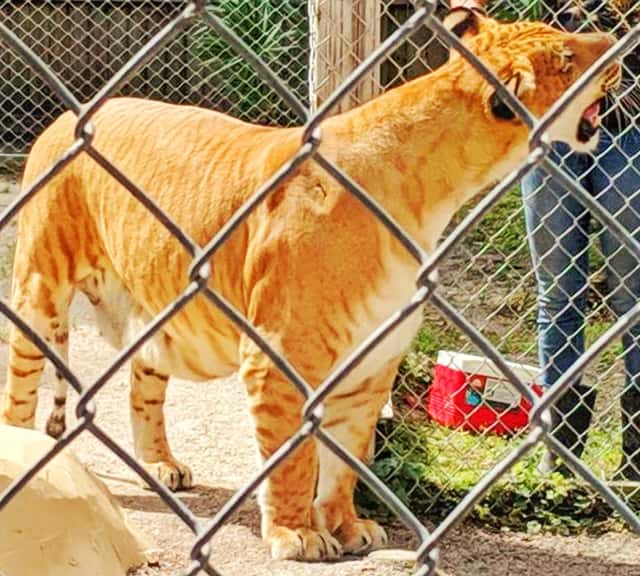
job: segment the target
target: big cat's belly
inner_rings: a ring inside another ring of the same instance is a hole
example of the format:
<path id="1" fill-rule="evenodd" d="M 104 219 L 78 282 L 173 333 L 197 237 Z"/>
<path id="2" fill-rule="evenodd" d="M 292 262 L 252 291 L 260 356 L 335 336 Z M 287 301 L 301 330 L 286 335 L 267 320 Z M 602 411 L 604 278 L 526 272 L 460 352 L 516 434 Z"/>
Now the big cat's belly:
<path id="1" fill-rule="evenodd" d="M 215 311 L 202 309 L 204 305 L 212 309 L 212 305 L 191 302 L 142 345 L 135 355 L 159 372 L 191 380 L 205 380 L 229 375 L 238 369 L 238 334 L 223 321 L 209 323 L 208 318 L 214 317 Z M 93 305 L 101 335 L 116 349 L 121 349 L 136 341 L 153 320 L 153 316 L 145 311 L 144 307 L 136 302 L 111 269 L 96 274 L 100 279 L 96 283 L 92 276 L 84 281 L 82 289 Z"/>

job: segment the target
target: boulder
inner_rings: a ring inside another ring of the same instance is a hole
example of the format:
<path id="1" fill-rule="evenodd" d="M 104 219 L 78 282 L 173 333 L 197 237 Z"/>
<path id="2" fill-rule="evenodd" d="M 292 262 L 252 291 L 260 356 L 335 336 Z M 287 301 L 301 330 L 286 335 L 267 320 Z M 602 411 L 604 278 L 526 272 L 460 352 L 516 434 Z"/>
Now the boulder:
<path id="1" fill-rule="evenodd" d="M 124 513 L 105 485 L 90 472 L 67 448 L 56 456 L 0 511 L 0 576 L 123 576 L 132 568 L 145 563 L 144 541 L 128 527 Z M 37 431 L 0 425 L 0 494 L 54 444 L 52 439 Z"/>

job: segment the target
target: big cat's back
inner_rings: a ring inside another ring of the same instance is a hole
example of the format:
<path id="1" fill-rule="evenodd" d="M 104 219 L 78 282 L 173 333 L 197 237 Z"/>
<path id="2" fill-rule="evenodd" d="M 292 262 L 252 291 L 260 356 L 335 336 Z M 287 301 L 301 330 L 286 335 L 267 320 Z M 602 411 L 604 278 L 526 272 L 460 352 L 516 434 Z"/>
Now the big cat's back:
<path id="1" fill-rule="evenodd" d="M 198 244 L 204 245 L 293 151 L 297 142 L 297 131 L 252 125 L 211 110 L 132 98 L 117 98 L 107 102 L 92 119 L 95 129 L 92 146 L 131 182 L 139 188 Z M 45 226 L 47 222 L 67 219 L 70 226 L 92 228 L 125 285 L 134 291 L 138 281 L 154 282 L 159 269 L 185 271 L 190 258 L 166 228 L 112 175 L 86 154 L 82 153 L 38 193 L 35 198 L 20 215 L 21 223 L 33 233 L 34 227 Z M 23 188 L 27 187 L 66 150 L 73 144 L 76 117 L 68 111 L 52 124 L 34 144 L 26 167 Z M 223 249 L 233 251 L 233 242 Z"/>
<path id="2" fill-rule="evenodd" d="M 258 179 L 271 169 L 268 158 L 274 148 L 286 147 L 292 131 L 250 124 L 217 112 L 201 108 L 133 98 L 116 98 L 105 103 L 91 120 L 95 127 L 95 135 L 91 143 L 93 147 L 127 177 L 160 203 L 172 203 L 171 196 L 179 192 L 184 201 L 184 189 L 191 186 L 189 198 L 193 200 L 197 197 L 201 187 L 206 185 L 208 199 L 223 189 L 226 200 L 238 194 L 244 197 L 252 192 L 241 189 L 252 184 L 251 175 Z M 73 144 L 76 119 L 74 113 L 68 112 L 61 116 L 38 138 L 30 154 L 23 185 L 28 185 L 64 151 Z M 94 162 L 81 155 L 81 162 L 73 162 L 70 170 L 79 169 L 83 178 L 97 167 Z M 185 203 L 172 200 L 176 208 L 185 208 Z M 109 189 L 118 185 L 111 177 Z M 99 189 L 86 191 L 100 193 Z"/>

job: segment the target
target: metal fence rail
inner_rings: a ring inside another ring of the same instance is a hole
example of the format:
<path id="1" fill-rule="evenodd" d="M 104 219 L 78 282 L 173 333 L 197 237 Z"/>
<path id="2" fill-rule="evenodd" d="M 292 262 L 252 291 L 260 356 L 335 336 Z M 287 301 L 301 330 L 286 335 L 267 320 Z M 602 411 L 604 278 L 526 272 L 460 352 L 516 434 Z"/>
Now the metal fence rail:
<path id="1" fill-rule="evenodd" d="M 618 319 L 561 378 L 541 400 L 509 367 L 500 352 L 438 290 L 430 274 L 481 218 L 533 165 L 541 164 L 576 197 L 580 199 L 640 262 L 640 246 L 581 186 L 570 179 L 549 160 L 549 148 L 544 136 L 549 123 L 567 106 L 585 84 L 640 41 L 640 24 L 632 28 L 541 120 L 535 120 L 506 89 L 500 93 L 530 128 L 530 154 L 526 162 L 495 189 L 452 230 L 447 240 L 432 255 L 427 255 L 370 196 L 317 150 L 322 140 L 322 122 L 360 81 L 412 33 L 426 25 L 442 40 L 456 49 L 493 85 L 501 88 L 498 79 L 435 18 L 436 2 L 427 0 L 417 4 L 415 12 L 367 57 L 336 90 L 332 91 L 315 112 L 308 112 L 306 106 L 203 0 L 191 2 L 170 18 L 165 27 L 141 47 L 86 105 L 81 104 L 52 71 L 5 23 L 0 23 L 0 39 L 37 74 L 68 110 L 77 114 L 76 141 L 63 156 L 33 183 L 0 217 L 0 229 L 58 172 L 80 154 L 87 154 L 141 202 L 173 234 L 192 257 L 190 283 L 183 293 L 149 324 L 136 341 L 120 352 L 115 361 L 92 383 L 82 383 L 49 345 L 4 302 L 0 302 L 0 312 L 25 333 L 80 395 L 76 410 L 78 424 L 59 439 L 55 446 L 0 495 L 0 510 L 61 450 L 86 431 L 110 449 L 160 496 L 194 534 L 190 565 L 185 574 L 219 574 L 209 561 L 208 542 L 227 519 L 275 468 L 305 439 L 313 436 L 347 464 L 418 537 L 417 573 L 424 576 L 435 574 L 440 540 L 465 516 L 494 483 L 539 442 L 545 442 L 606 499 L 634 530 L 640 532 L 640 518 L 600 479 L 550 434 L 549 407 L 606 345 L 640 319 L 640 303 Z M 147 340 L 199 293 L 204 295 L 233 322 L 272 360 L 275 365 L 306 398 L 303 426 L 280 449 L 267 460 L 251 482 L 235 494 L 209 522 L 201 522 L 182 502 L 152 477 L 132 457 L 94 422 L 95 410 L 92 400 L 113 374 Z M 407 304 L 390 317 L 315 390 L 272 347 L 229 302 L 207 286 L 210 274 L 209 259 L 259 203 L 293 174 L 297 166 L 308 159 L 314 161 L 371 210 L 421 265 L 414 295 Z M 307 125 L 297 153 L 285 163 L 205 246 L 199 246 L 164 213 L 147 194 L 91 145 L 96 131 L 90 121 L 100 106 L 164 48 L 193 23 L 203 23 L 232 46 Z M 463 332 L 471 342 L 499 367 L 508 379 L 533 405 L 529 430 L 524 440 L 486 475 L 431 534 L 408 507 L 365 466 L 322 428 L 323 400 L 406 316 L 427 301 Z"/>

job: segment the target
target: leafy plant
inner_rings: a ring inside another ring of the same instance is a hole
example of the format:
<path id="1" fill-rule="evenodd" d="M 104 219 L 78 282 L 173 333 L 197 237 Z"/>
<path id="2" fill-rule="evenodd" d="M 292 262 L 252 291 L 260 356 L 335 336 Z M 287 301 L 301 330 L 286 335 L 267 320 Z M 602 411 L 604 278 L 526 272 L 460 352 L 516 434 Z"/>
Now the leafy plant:
<path id="1" fill-rule="evenodd" d="M 307 91 L 306 80 L 308 22 L 305 3 L 288 0 L 220 0 L 212 10 L 281 78 L 298 97 L 305 99 Z M 259 122 L 287 124 L 296 119 L 294 115 L 275 91 L 243 57 L 232 49 L 223 38 L 219 37 L 203 24 L 196 29 L 193 51 L 197 58 L 211 71 L 203 81 L 223 102 L 222 106 L 244 118 Z"/>
<path id="2" fill-rule="evenodd" d="M 372 465 L 372 470 L 393 492 L 417 514 L 435 521 L 443 519 L 479 481 L 490 468 L 514 448 L 514 441 L 497 436 L 479 436 L 458 430 L 454 432 L 426 420 L 408 422 L 403 415 L 393 422 L 383 421 L 378 429 L 376 461 Z M 621 524 L 606 501 L 584 482 L 554 474 L 547 478 L 542 478 L 536 468 L 542 451 L 538 448 L 515 465 L 510 473 L 493 486 L 482 501 L 470 513 L 470 520 L 496 529 L 522 531 L 530 533 L 549 532 L 566 534 L 584 532 L 596 533 L 613 528 L 619 528 Z M 592 467 L 596 459 L 613 470 L 619 458 L 617 450 L 619 439 L 613 428 L 594 430 L 586 458 Z M 363 485 L 358 485 L 356 500 L 362 513 L 385 518 L 389 513 L 385 506 Z M 636 510 L 640 510 L 640 489 L 623 497 Z"/>
<path id="3" fill-rule="evenodd" d="M 540 0 L 495 0 L 489 2 L 489 10 L 492 15 L 498 19 L 503 20 L 512 20 L 529 19 L 536 20 L 541 19 L 545 12 L 545 4 Z"/>

